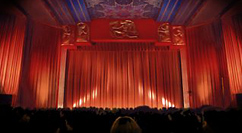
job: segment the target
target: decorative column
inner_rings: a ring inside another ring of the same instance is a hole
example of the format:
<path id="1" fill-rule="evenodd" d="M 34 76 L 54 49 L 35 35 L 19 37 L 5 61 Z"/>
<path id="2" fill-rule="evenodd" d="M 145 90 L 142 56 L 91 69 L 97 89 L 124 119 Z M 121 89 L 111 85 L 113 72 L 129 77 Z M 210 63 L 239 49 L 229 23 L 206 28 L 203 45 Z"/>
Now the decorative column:
<path id="1" fill-rule="evenodd" d="M 65 79 L 65 75 L 66 65 L 67 49 L 62 47 L 61 50 L 60 70 L 59 84 L 58 95 L 58 108 L 63 108 L 64 104 L 63 106 L 64 102 L 64 95 Z"/>
<path id="2" fill-rule="evenodd" d="M 89 28 L 88 24 L 81 22 L 80 22 L 75 25 L 63 25 L 62 28 L 62 41 L 61 48 L 60 67 L 60 73 L 59 80 L 58 99 L 58 103 L 57 107 L 59 108 L 63 108 L 64 106 L 64 102 L 65 84 L 65 75 L 66 71 L 67 53 L 68 49 L 77 49 L 77 46 L 83 46 L 87 45 L 90 46 L 89 39 L 90 35 L 89 34 Z"/>
<path id="3" fill-rule="evenodd" d="M 180 49 L 181 61 L 181 66 L 182 78 L 183 96 L 183 100 L 184 108 L 188 108 L 190 107 L 189 94 L 190 96 L 189 92 L 188 79 L 187 63 L 186 47 L 184 47 Z"/>

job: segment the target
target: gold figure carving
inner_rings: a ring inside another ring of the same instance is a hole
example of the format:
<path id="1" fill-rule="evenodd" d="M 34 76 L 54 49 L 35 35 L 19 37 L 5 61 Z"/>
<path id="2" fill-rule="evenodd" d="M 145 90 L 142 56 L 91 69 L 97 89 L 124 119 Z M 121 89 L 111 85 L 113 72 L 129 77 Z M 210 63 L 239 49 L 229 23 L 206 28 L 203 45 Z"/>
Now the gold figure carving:
<path id="1" fill-rule="evenodd" d="M 89 29 L 88 25 L 82 22 L 78 22 L 80 23 L 77 23 L 77 31 L 76 42 L 87 42 L 89 39 Z"/>
<path id="2" fill-rule="evenodd" d="M 185 39 L 184 30 L 182 26 L 173 26 L 172 28 L 173 42 L 175 45 L 185 45 Z"/>
<path id="3" fill-rule="evenodd" d="M 111 33 L 113 37 L 118 38 L 130 38 L 135 39 L 133 38 L 138 38 L 138 35 L 134 22 L 130 20 L 124 20 L 120 21 L 116 21 L 110 22 L 111 29 Z"/>
<path id="4" fill-rule="evenodd" d="M 171 42 L 170 27 L 169 23 L 165 23 L 161 24 L 158 28 L 158 32 L 159 40 L 161 42 Z"/>
<path id="5" fill-rule="evenodd" d="M 66 25 L 62 26 L 63 31 L 62 38 L 62 45 L 73 45 L 74 32 L 69 25 Z"/>

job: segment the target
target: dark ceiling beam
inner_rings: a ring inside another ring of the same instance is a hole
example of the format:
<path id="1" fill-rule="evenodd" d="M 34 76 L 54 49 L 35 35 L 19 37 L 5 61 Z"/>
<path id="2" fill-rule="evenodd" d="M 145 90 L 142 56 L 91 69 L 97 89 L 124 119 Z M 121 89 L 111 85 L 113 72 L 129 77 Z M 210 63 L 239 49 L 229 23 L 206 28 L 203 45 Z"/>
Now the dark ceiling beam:
<path id="1" fill-rule="evenodd" d="M 204 4 L 205 6 L 208 0 L 203 0 L 202 2 L 195 13 L 190 17 L 191 18 L 187 20 L 184 25 L 187 26 L 189 26 L 192 22 L 193 20 L 201 10 L 204 6 Z"/>
<path id="2" fill-rule="evenodd" d="M 220 18 L 223 17 L 224 13 L 225 14 L 231 9 L 239 2 L 241 1 L 239 0 L 234 0 L 228 4 L 227 7 L 226 7 L 220 12 L 216 18 Z"/>
<path id="3" fill-rule="evenodd" d="M 5 12 L 12 11 L 10 10 L 16 9 L 25 16 L 26 16 L 26 17 L 30 15 L 23 9 L 25 8 L 22 8 L 18 2 L 18 0 L 0 0 L 0 13 L 1 11 Z"/>
<path id="4" fill-rule="evenodd" d="M 14 3 L 14 4 L 17 9 L 21 12 L 28 18 L 30 17 L 30 14 L 17 2 Z"/>
<path id="5" fill-rule="evenodd" d="M 45 8 L 48 12 L 49 14 L 50 12 L 51 17 L 54 19 L 57 24 L 57 26 L 60 26 L 61 24 L 54 14 L 48 6 L 45 0 L 41 0 L 41 1 L 43 4 Z"/>
<path id="6" fill-rule="evenodd" d="M 24 7 L 22 7 L 20 3 L 22 1 L 15 0 L 11 0 L 13 5 L 23 14 L 25 15 L 27 19 L 29 19 L 33 20 L 38 23 L 52 27 L 57 28 L 61 28 L 59 25 L 55 26 L 57 25 L 52 25 L 41 21 L 33 18 L 31 15 L 32 14 L 30 14 L 26 11 Z M 43 2 L 44 7 L 45 6 L 44 2 L 41 0 L 41 4 Z M 59 23 L 59 22 L 54 19 L 55 20 L 58 25 Z M 49 13 L 51 14 L 52 13 L 48 12 Z M 48 9 L 46 10 L 48 11 Z"/>

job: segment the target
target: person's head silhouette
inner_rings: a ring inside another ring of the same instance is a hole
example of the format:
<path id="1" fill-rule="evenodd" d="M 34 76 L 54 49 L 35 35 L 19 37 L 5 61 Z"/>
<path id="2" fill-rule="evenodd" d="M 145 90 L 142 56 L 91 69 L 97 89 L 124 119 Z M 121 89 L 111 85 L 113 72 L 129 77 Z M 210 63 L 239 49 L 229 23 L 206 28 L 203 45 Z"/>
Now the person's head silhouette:
<path id="1" fill-rule="evenodd" d="M 114 122 L 111 128 L 110 133 L 140 133 L 142 132 L 139 126 L 135 121 L 135 120 L 128 116 L 123 116 L 125 117 L 118 117 Z"/>

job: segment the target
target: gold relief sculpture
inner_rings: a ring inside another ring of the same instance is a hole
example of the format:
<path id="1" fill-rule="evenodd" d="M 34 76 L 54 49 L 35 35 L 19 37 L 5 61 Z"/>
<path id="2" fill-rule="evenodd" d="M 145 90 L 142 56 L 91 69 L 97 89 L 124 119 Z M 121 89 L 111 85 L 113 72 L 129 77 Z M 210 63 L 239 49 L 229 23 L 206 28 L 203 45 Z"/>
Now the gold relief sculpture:
<path id="1" fill-rule="evenodd" d="M 130 20 L 123 20 L 121 21 L 116 21 L 110 22 L 111 29 L 111 33 L 114 38 L 133 38 L 131 39 L 135 38 L 138 38 L 138 35 L 134 22 Z"/>
<path id="2" fill-rule="evenodd" d="M 77 25 L 77 31 L 76 42 L 87 42 L 89 39 L 89 29 L 88 25 L 82 22 L 79 22 Z"/>
<path id="3" fill-rule="evenodd" d="M 62 45 L 73 45 L 74 33 L 73 29 L 70 29 L 72 28 L 68 25 L 63 25 L 65 26 L 62 26 L 63 31 L 62 38 Z"/>
<path id="4" fill-rule="evenodd" d="M 62 45 L 69 45 L 70 41 L 70 37 L 71 33 L 70 26 L 66 25 L 64 26 L 62 26 L 63 31 L 62 38 Z"/>
<path id="5" fill-rule="evenodd" d="M 159 40 L 161 42 L 171 42 L 170 27 L 169 23 L 165 23 L 161 24 L 158 28 L 158 32 Z"/>
<path id="6" fill-rule="evenodd" d="M 185 41 L 184 30 L 182 26 L 173 26 L 172 29 L 173 43 L 176 45 L 185 45 Z"/>

